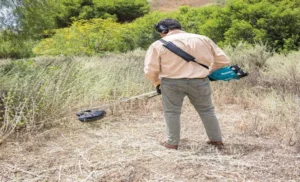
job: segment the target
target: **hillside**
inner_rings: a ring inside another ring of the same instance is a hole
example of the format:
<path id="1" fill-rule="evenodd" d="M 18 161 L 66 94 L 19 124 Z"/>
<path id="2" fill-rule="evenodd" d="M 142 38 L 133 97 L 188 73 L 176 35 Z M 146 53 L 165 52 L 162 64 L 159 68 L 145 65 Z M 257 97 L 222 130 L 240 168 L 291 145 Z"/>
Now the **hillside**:
<path id="1" fill-rule="evenodd" d="M 222 130 L 225 146 L 225 150 L 218 150 L 206 144 L 207 138 L 200 119 L 194 109 L 186 99 L 182 115 L 182 139 L 178 151 L 169 150 L 159 145 L 164 139 L 164 122 L 160 96 L 151 99 L 138 100 L 115 105 L 106 109 L 108 116 L 98 121 L 83 123 L 78 121 L 75 113 L 81 108 L 88 108 L 101 105 L 104 96 L 110 96 L 111 101 L 119 99 L 122 91 L 123 98 L 131 96 L 150 91 L 154 89 L 145 79 L 143 73 L 143 59 L 145 52 L 140 50 L 123 54 L 109 55 L 102 57 L 41 57 L 26 61 L 10 63 L 5 60 L 1 63 L 11 70 L 4 80 L 5 85 L 16 85 L 24 92 L 19 96 L 17 91 L 8 98 L 24 99 L 17 107 L 6 101 L 6 113 L 16 112 L 18 108 L 28 109 L 26 128 L 21 122 L 1 128 L 2 135 L 16 131 L 0 145 L 0 181 L 149 181 L 299 181 L 300 174 L 299 95 L 299 63 L 300 51 L 286 55 L 274 55 L 270 57 L 264 46 L 258 45 L 254 47 L 248 47 L 226 50 L 232 61 L 246 67 L 248 62 L 251 69 L 249 76 L 238 81 L 212 83 L 213 99 Z M 18 121 L 25 112 L 20 110 L 12 119 L 8 117 L 6 122 Z M 38 103 L 43 103 L 40 114 L 36 116 L 34 109 Z M 38 129 L 42 121 L 33 119 L 37 116 L 45 119 L 44 128 Z M 259 70 L 251 68 L 259 63 L 264 64 L 265 68 Z M 42 88 L 30 86 L 43 83 Z M 18 76 L 14 71 L 21 75 L 22 82 L 18 81 Z M 292 78 L 285 73 L 294 74 Z"/>
<path id="2" fill-rule="evenodd" d="M 181 142 L 177 151 L 164 148 L 159 143 L 165 140 L 165 126 L 160 96 L 119 103 L 105 109 L 107 116 L 100 120 L 89 122 L 80 122 L 75 115 L 79 110 L 114 102 L 120 99 L 156 90 L 145 78 L 143 72 L 145 51 L 139 47 L 130 51 L 125 51 L 131 44 L 146 45 L 152 35 L 147 26 L 152 27 L 158 17 L 170 12 L 183 5 L 201 6 L 214 2 L 226 2 L 213 0 L 149 0 L 152 6 L 151 10 L 158 10 L 163 12 L 147 16 L 145 21 L 138 21 L 134 24 L 125 24 L 128 32 L 123 32 L 123 25 L 108 21 L 97 20 L 62 30 L 57 30 L 58 37 L 39 46 L 49 53 L 54 52 L 47 46 L 56 41 L 53 47 L 59 53 L 16 60 L 0 59 L 0 182 L 14 182 L 18 181 L 33 182 L 47 181 L 68 182 L 78 181 L 99 182 L 162 182 L 269 181 L 296 182 L 300 180 L 300 51 L 277 53 L 267 48 L 267 44 L 257 43 L 252 45 L 240 42 L 234 47 L 224 45 L 224 50 L 233 64 L 237 64 L 250 73 L 248 77 L 228 82 L 211 82 L 216 113 L 220 122 L 225 148 L 220 150 L 206 144 L 207 136 L 200 118 L 187 98 L 184 102 L 181 118 Z M 100 35 L 107 35 L 109 41 L 99 45 L 109 46 L 102 49 L 121 47 L 124 52 L 109 52 L 97 51 L 92 54 L 78 54 L 77 48 L 87 50 L 79 44 L 98 39 Z M 279 16 L 280 27 L 275 24 L 274 33 L 289 36 L 282 27 L 289 28 L 283 20 L 293 20 L 291 14 L 297 19 L 298 15 L 282 12 Z M 192 18 L 184 23 L 192 28 L 199 28 L 201 22 L 194 15 L 197 11 L 182 8 L 182 13 L 189 13 L 180 18 Z M 244 21 L 237 20 L 233 30 L 245 30 L 240 32 L 234 31 L 227 35 L 237 42 L 236 35 L 248 35 L 247 30 L 251 30 Z M 225 19 L 217 19 L 208 22 L 206 32 L 218 35 L 213 30 L 220 30 L 218 26 L 226 23 Z M 284 39 L 286 48 L 292 48 L 298 37 L 287 38 L 276 36 Z M 267 7 L 262 4 L 248 9 L 256 15 L 260 15 L 258 10 Z M 227 17 L 208 8 L 206 14 L 222 18 Z M 130 40 L 128 35 L 142 36 L 136 40 Z M 104 34 L 97 26 L 104 24 Z M 270 41 L 269 43 L 280 43 L 280 41 Z M 26 47 L 19 46 L 23 52 Z M 236 3 L 234 7 L 243 7 Z M 63 50 L 70 54 L 63 55 Z M 292 25 L 291 30 L 297 32 Z M 15 44 L 9 44 L 13 49 Z"/>

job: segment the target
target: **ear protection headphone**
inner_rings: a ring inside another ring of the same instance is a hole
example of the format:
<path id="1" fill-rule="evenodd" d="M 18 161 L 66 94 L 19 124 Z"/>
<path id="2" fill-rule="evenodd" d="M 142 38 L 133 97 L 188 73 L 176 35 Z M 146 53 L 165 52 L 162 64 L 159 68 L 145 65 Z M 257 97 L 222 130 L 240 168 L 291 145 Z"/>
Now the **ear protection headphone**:
<path id="1" fill-rule="evenodd" d="M 169 32 L 169 28 L 166 26 L 162 25 L 158 23 L 156 25 L 155 23 L 155 28 L 157 32 L 165 34 Z"/>

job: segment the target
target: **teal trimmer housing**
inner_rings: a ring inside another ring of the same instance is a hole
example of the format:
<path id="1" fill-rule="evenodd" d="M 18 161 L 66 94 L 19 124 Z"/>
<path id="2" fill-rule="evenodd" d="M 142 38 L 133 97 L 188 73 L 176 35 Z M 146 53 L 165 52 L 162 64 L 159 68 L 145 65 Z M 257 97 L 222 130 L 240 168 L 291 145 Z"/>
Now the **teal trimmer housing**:
<path id="1" fill-rule="evenodd" d="M 245 72 L 237 65 L 233 65 L 231 66 L 227 66 L 219 69 L 210 74 L 208 77 L 210 80 L 211 81 L 224 81 L 235 80 L 233 79 L 239 80 L 239 79 L 248 75 L 249 74 Z"/>

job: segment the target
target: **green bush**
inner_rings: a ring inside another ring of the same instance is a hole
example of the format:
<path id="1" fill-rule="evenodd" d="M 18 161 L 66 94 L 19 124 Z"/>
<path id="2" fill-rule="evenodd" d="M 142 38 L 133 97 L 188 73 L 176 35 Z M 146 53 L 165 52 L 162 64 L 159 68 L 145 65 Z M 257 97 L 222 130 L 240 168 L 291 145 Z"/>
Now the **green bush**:
<path id="1" fill-rule="evenodd" d="M 99 28 L 96 24 L 92 31 L 88 30 L 92 35 L 83 35 L 85 43 L 79 42 L 79 44 L 85 44 L 79 48 L 74 45 L 65 46 L 65 41 L 62 48 L 61 46 L 61 40 L 54 38 L 54 40 L 45 40 L 43 39 L 51 37 L 57 32 L 60 34 L 66 30 L 56 31 L 57 28 L 63 28 L 71 26 L 77 20 L 79 25 L 86 20 L 91 20 L 91 24 L 95 24 L 94 18 L 113 19 L 117 22 L 129 22 L 148 13 L 151 10 L 147 0 L 73 0 L 63 0 L 59 1 L 53 0 L 42 1 L 38 0 L 32 0 L 30 1 L 22 1 L 22 3 L 15 5 L 12 3 L 8 3 L 9 9 L 13 9 L 15 15 L 18 19 L 16 30 L 11 30 L 11 32 L 0 33 L 0 58 L 4 58 L 8 57 L 13 58 L 24 58 L 33 56 L 32 49 L 35 45 L 37 41 L 41 41 L 42 46 L 46 46 L 44 49 L 50 48 L 52 50 L 42 50 L 43 54 L 60 54 L 60 52 L 55 50 L 61 48 L 65 49 L 61 52 L 68 55 L 73 54 L 79 54 L 83 53 L 88 55 L 97 53 L 103 51 L 112 51 L 116 50 L 121 51 L 133 50 L 133 44 L 125 45 L 123 40 L 129 43 L 134 41 L 125 35 L 129 30 L 123 29 L 127 27 L 116 28 L 115 22 L 111 25 L 106 24 L 107 27 L 100 28 L 99 37 L 93 37 Z M 120 38 L 120 41 L 113 40 L 109 45 L 105 46 L 98 44 L 107 44 L 104 42 L 99 42 L 99 39 L 110 39 L 116 34 L 120 34 L 115 38 Z M 68 44 L 77 44 L 76 41 L 71 42 L 67 40 Z M 51 45 L 44 44 L 49 41 Z M 106 35 L 102 35 L 104 31 Z M 116 33 L 122 31 L 123 33 Z M 79 34 L 77 37 L 81 37 Z M 60 37 L 61 35 L 56 36 Z"/>
<path id="2" fill-rule="evenodd" d="M 185 6 L 176 11 L 170 12 L 160 12 L 156 11 L 137 19 L 129 23 L 120 24 L 112 19 L 103 20 L 99 19 L 95 19 L 87 21 L 83 20 L 73 23 L 70 28 L 58 29 L 53 37 L 42 41 L 34 50 L 36 54 L 50 55 L 63 54 L 67 55 L 80 54 L 84 54 L 91 55 L 106 51 L 117 51 L 124 52 L 138 48 L 147 49 L 151 43 L 160 38 L 154 29 L 154 24 L 163 18 L 177 18 L 182 24 L 183 29 L 188 32 L 196 33 L 208 36 L 220 46 L 225 47 L 226 45 L 237 46 L 242 41 L 253 45 L 257 42 L 261 42 L 269 47 L 267 49 L 286 53 L 286 52 L 299 49 L 300 45 L 300 28 L 300 5 L 289 0 L 281 1 L 252 1 L 232 0 L 224 7 L 214 5 L 197 8 L 193 8 Z M 98 5 L 102 7 L 107 7 L 107 10 L 113 9 L 117 5 L 107 1 L 102 1 Z M 99 44 L 100 40 L 105 40 L 105 44 Z M 283 5 L 289 8 L 282 8 Z"/>
<path id="3" fill-rule="evenodd" d="M 21 24 L 20 30 L 24 32 L 28 36 L 36 38 L 42 38 L 44 35 L 44 31 L 59 28 L 64 28 L 70 26 L 74 21 L 79 20 L 87 20 L 95 18 L 116 18 L 120 22 L 131 21 L 146 14 L 150 11 L 149 3 L 145 0 L 59 0 L 61 1 L 53 0 L 42 1 L 40 0 L 33 0 L 29 1 L 23 1 L 21 5 L 16 8 L 15 12 L 19 18 L 20 26 Z"/>
<path id="4" fill-rule="evenodd" d="M 5 31 L 0 32 L 0 59 L 7 58 L 24 58 L 33 56 L 32 48 L 37 44 L 37 41 L 35 41 L 31 39 L 24 38 L 21 36 L 17 34 L 5 30 Z"/>
<path id="5" fill-rule="evenodd" d="M 40 42 L 33 50 L 35 54 L 44 55 L 61 55 L 59 54 L 68 55 L 91 55 L 105 52 L 106 51 L 118 51 L 123 49 L 128 50 L 127 48 L 122 46 L 127 46 L 123 41 L 122 38 L 126 38 L 127 30 L 124 30 L 119 23 L 117 23 L 110 19 L 102 20 L 104 19 L 94 19 L 89 21 L 83 20 L 76 22 L 69 28 L 60 29 L 56 30 L 56 34 L 51 38 L 45 39 Z"/>
<path id="6" fill-rule="evenodd" d="M 244 41 L 253 44 L 256 42 L 260 42 L 258 41 L 263 40 L 266 35 L 266 33 L 262 30 L 257 29 L 253 27 L 250 23 L 244 20 L 234 20 L 232 23 L 231 27 L 225 32 L 225 40 L 224 44 L 226 45 L 230 45 L 235 46 L 241 41 Z"/>
<path id="7" fill-rule="evenodd" d="M 226 43 L 236 44 L 242 40 L 247 42 L 252 43 L 259 40 L 268 43 L 269 47 L 279 52 L 286 52 L 291 50 L 295 50 L 299 49 L 300 44 L 300 29 L 296 28 L 300 26 L 300 4 L 290 0 L 279 1 L 275 0 L 271 2 L 266 0 L 260 1 L 255 1 L 231 0 L 225 8 L 227 12 L 230 12 L 232 23 L 231 27 L 227 30 L 225 38 L 227 42 Z"/>
<path id="8" fill-rule="evenodd" d="M 155 40 L 159 38 L 159 34 L 154 31 L 154 24 L 162 18 L 164 14 L 156 12 L 145 16 L 144 18 L 138 19 L 131 23 L 121 24 L 112 19 L 101 19 L 83 20 L 74 22 L 70 28 L 58 29 L 53 37 L 42 40 L 33 50 L 35 54 L 40 55 L 92 55 L 107 52 L 105 51 L 118 52 L 125 52 L 139 48 L 146 48 Z"/>
<path id="9" fill-rule="evenodd" d="M 104 18 L 102 19 L 111 18 L 115 18 L 119 22 L 124 22 L 131 21 L 148 13 L 150 9 L 149 3 L 145 0 L 70 0 L 63 0 L 55 6 L 59 7 L 59 11 L 60 13 L 55 16 L 57 23 L 58 27 L 62 28 L 71 25 L 74 20 L 87 20 L 97 18 Z"/>
<path id="10" fill-rule="evenodd" d="M 198 33 L 208 36 L 220 46 L 224 46 L 225 34 L 226 30 L 230 28 L 232 20 L 231 20 L 228 12 L 226 12 L 224 8 L 222 8 L 215 6 L 217 7 L 211 7 L 211 9 L 212 13 L 206 12 L 204 17 L 202 18 L 202 22 L 199 22 L 198 29 L 199 27 Z"/>
<path id="11" fill-rule="evenodd" d="M 150 11 L 150 6 L 147 0 L 109 0 L 111 1 L 105 0 L 107 1 L 99 0 L 93 0 L 94 6 L 94 11 L 95 15 L 94 17 L 98 18 L 102 18 L 106 15 L 104 14 L 107 13 L 111 15 L 116 15 L 119 22 L 131 21 L 146 14 Z"/>
<path id="12" fill-rule="evenodd" d="M 222 7 L 216 6 L 208 6 L 197 8 L 184 7 L 180 9 L 176 19 L 181 20 L 183 27 L 190 32 L 203 34 L 209 37 L 221 46 L 231 45 L 234 46 L 238 45 L 240 41 L 251 43 L 260 42 L 267 43 L 269 49 L 273 49 L 279 52 L 287 52 L 291 50 L 298 50 L 300 45 L 299 39 L 300 29 L 296 28 L 300 26 L 300 3 L 291 0 L 279 1 L 275 0 L 271 2 L 266 0 L 260 1 L 250 0 L 252 1 L 234 0 L 226 2 L 226 6 Z"/>

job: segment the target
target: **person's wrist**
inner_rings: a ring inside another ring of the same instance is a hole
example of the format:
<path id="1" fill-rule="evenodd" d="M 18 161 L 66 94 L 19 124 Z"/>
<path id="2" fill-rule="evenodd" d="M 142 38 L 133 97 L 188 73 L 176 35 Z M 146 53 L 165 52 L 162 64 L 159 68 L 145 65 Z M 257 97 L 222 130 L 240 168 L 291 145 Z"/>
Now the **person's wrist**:
<path id="1" fill-rule="evenodd" d="M 160 84 L 156 86 L 156 90 L 158 94 L 161 94 Z"/>

